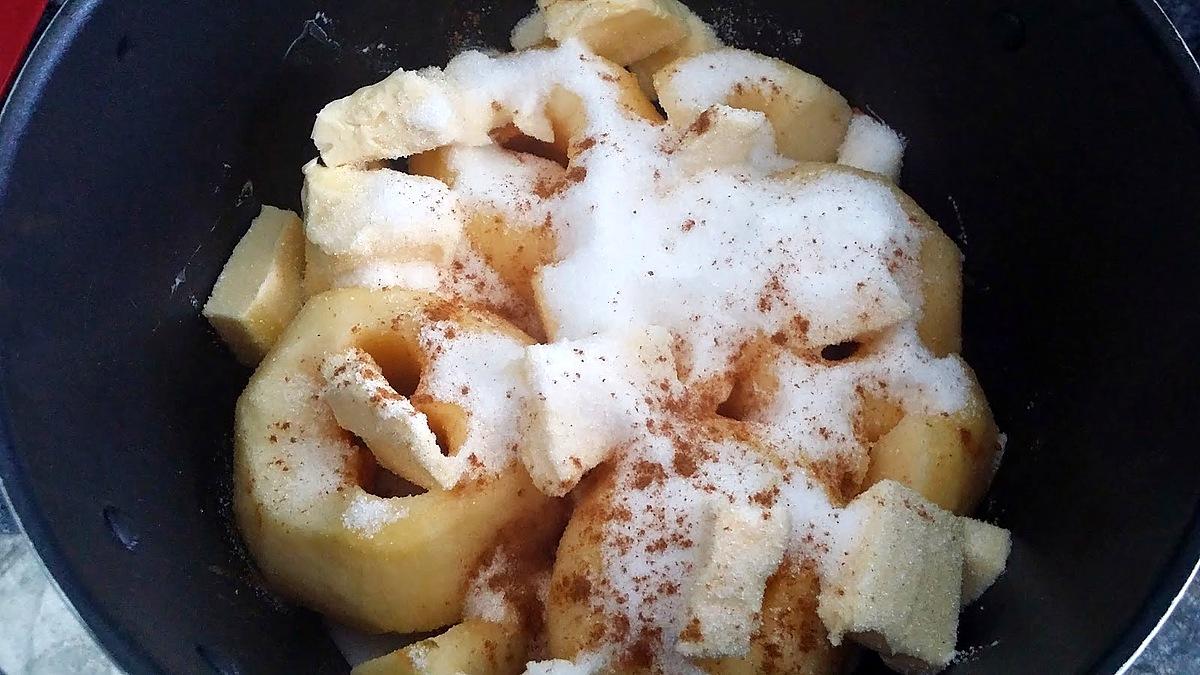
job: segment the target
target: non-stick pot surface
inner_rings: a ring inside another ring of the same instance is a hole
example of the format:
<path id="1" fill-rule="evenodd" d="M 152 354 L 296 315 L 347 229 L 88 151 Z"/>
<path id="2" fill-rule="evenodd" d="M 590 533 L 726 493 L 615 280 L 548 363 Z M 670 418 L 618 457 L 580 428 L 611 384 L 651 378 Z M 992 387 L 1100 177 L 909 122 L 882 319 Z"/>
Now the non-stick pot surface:
<path id="1" fill-rule="evenodd" d="M 199 2 L 73 0 L 43 39 L 8 105 L 0 129 L 0 305 L 5 422 L 0 463 L 15 510 L 61 585 L 116 659 L 134 672 L 341 672 L 346 668 L 314 615 L 290 607 L 262 589 L 229 524 L 228 480 L 233 402 L 249 373 L 235 365 L 197 312 L 258 202 L 297 207 L 301 163 L 314 156 L 307 134 L 319 105 L 402 66 L 438 65 L 463 47 L 500 44 L 531 2 Z M 777 55 L 817 74 L 909 136 L 904 185 L 962 245 L 966 258 L 966 344 L 1009 440 L 1007 457 L 983 513 L 1015 533 L 1009 572 L 963 619 L 960 647 L 980 646 L 956 671 L 986 673 L 1113 670 L 1136 648 L 1181 585 L 1200 551 L 1195 515 L 1200 494 L 1200 455 L 1193 445 L 1200 371 L 1192 343 L 1200 325 L 1200 141 L 1198 77 L 1152 2 L 1105 0 L 918 2 L 829 0 L 795 3 L 696 3 L 731 42 Z"/>

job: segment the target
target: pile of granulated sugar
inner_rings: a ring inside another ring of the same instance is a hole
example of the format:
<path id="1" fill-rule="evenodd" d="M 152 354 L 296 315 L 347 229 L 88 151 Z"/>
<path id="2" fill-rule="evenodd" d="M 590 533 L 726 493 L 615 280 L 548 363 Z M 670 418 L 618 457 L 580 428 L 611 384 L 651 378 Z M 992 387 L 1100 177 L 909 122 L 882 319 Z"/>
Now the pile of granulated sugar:
<path id="1" fill-rule="evenodd" d="M 894 402 L 904 411 L 915 414 L 947 414 L 960 411 L 967 403 L 971 381 L 963 363 L 958 358 L 936 358 L 923 347 L 913 325 L 906 323 L 887 331 L 864 356 L 833 363 L 809 361 L 787 351 L 782 352 L 770 368 L 778 380 L 778 390 L 768 404 L 751 412 L 746 420 L 759 426 L 759 433 L 785 456 L 818 461 L 840 454 L 854 460 L 865 459 L 867 449 L 855 434 L 855 420 L 864 394 L 877 396 Z"/>
<path id="2" fill-rule="evenodd" d="M 632 86 L 632 79 L 620 80 L 613 66 L 591 55 L 578 43 L 568 42 L 556 48 L 501 55 L 467 52 L 453 59 L 437 78 L 456 95 L 456 114 L 446 118 L 462 145 L 482 145 L 479 149 L 453 148 L 447 153 L 456 171 L 454 197 L 516 216 L 513 225 L 549 223 L 556 239 L 558 262 L 543 269 L 536 283 L 542 310 L 554 338 L 578 339 L 631 326 L 661 325 L 672 330 L 688 353 L 688 381 L 700 381 L 721 372 L 749 338 L 807 327 L 801 337 L 814 345 L 835 344 L 916 316 L 920 312 L 915 259 L 921 238 L 886 185 L 848 173 L 765 177 L 755 161 L 777 169 L 790 161 L 757 153 L 745 162 L 699 171 L 682 167 L 671 156 L 680 132 L 643 118 L 621 103 L 622 86 Z M 492 123 L 511 121 L 521 132 L 547 141 L 554 137 L 545 106 L 559 90 L 576 96 L 585 112 L 571 144 L 577 151 L 560 184 L 538 196 L 537 181 L 555 172 L 542 161 L 517 159 L 492 145 L 486 133 Z M 535 200 L 516 194 L 532 180 Z"/>
<path id="3" fill-rule="evenodd" d="M 264 477 L 253 484 L 262 502 L 274 504 L 276 508 L 290 512 L 297 521 L 314 524 L 310 519 L 325 518 L 329 499 L 344 501 L 347 489 L 353 489 L 356 478 L 353 474 L 358 450 L 339 427 L 331 410 L 321 401 L 320 394 L 325 385 L 323 379 L 315 372 L 296 371 L 287 376 L 288 386 L 273 388 L 283 396 L 284 417 L 271 423 L 259 433 L 275 452 L 255 458 L 266 465 L 255 470 L 255 474 Z"/>
<path id="4" fill-rule="evenodd" d="M 600 544 L 602 582 L 593 586 L 592 603 L 607 615 L 601 662 L 611 658 L 672 673 L 700 672 L 675 649 L 685 619 L 688 587 L 702 562 L 697 541 L 712 503 L 764 507 L 764 514 L 787 513 L 791 529 L 786 553 L 792 561 L 813 561 L 824 571 L 854 533 L 857 524 L 832 503 L 828 489 L 797 460 L 818 459 L 857 445 L 852 426 L 860 391 L 884 390 L 908 411 L 953 413 L 965 404 L 970 380 L 959 360 L 934 358 L 916 337 L 921 310 L 919 255 L 922 237 L 887 185 L 847 171 L 778 170 L 793 163 L 760 148 L 744 161 L 701 169 L 674 156 L 683 128 L 642 119 L 618 102 L 622 84 L 611 67 L 572 41 L 553 48 L 497 56 L 468 51 L 432 75 L 444 97 L 431 97 L 429 111 L 408 111 L 446 143 L 456 200 L 465 209 L 500 214 L 514 227 L 549 227 L 557 244 L 556 259 L 535 277 L 535 295 L 552 344 L 660 326 L 670 332 L 684 392 L 699 382 L 731 375 L 734 360 L 752 340 L 782 336 L 787 344 L 818 348 L 876 335 L 867 354 L 839 364 L 816 364 L 788 355 L 774 365 L 782 386 L 769 407 L 752 413 L 752 425 L 698 420 L 694 404 L 652 406 L 612 462 L 617 483 Z M 523 344 L 502 334 L 466 333 L 439 321 L 421 333 L 422 348 L 432 359 L 418 392 L 469 410 L 467 437 L 458 454 L 495 472 L 513 460 L 524 402 Z M 487 131 L 511 123 L 525 134 L 546 141 L 554 139 L 545 104 L 559 90 L 576 96 L 585 111 L 567 170 L 493 146 Z M 449 289 L 454 297 L 502 298 L 499 277 L 480 269 L 474 280 Z M 597 424 L 642 410 L 614 392 L 612 402 L 596 403 Z M 501 599 L 476 588 L 467 611 L 485 618 L 502 614 Z M 554 664 L 541 664 L 529 672 L 553 672 Z M 782 460 L 762 448 L 784 449 Z"/>
<path id="5" fill-rule="evenodd" d="M 916 293 L 907 293 L 889 271 L 890 262 L 913 260 L 918 238 L 887 188 L 851 175 L 828 175 L 798 186 L 779 181 L 745 184 L 732 175 L 713 172 L 668 189 L 663 194 L 608 200 L 606 187 L 586 180 L 563 196 L 592 202 L 596 208 L 574 208 L 571 212 L 596 214 L 594 220 L 571 219 L 580 245 L 542 273 L 541 286 L 546 313 L 558 329 L 557 337 L 578 337 L 627 325 L 657 324 L 670 328 L 690 346 L 693 379 L 700 380 L 727 368 L 731 358 L 755 334 L 771 335 L 789 328 L 801 316 L 807 323 L 807 339 L 815 345 L 836 344 L 915 315 Z"/>
<path id="6" fill-rule="evenodd" d="M 555 162 L 533 155 L 510 152 L 495 145 L 479 146 L 455 145 L 442 150 L 445 165 L 452 178 L 452 187 L 464 207 L 477 212 L 493 211 L 503 216 L 508 227 L 519 229 L 540 226 L 552 215 L 544 200 L 563 177 L 566 171 Z"/>
<path id="7" fill-rule="evenodd" d="M 434 263 L 425 261 L 419 262 L 399 262 L 377 259 L 370 259 L 335 277 L 330 285 L 334 288 L 401 288 L 422 291 L 436 291 L 443 283 L 443 275 L 439 267 Z"/>
<path id="8" fill-rule="evenodd" d="M 523 460 L 535 485 L 548 494 L 561 495 L 572 489 L 585 472 L 603 462 L 618 447 L 642 432 L 643 426 L 651 425 L 651 414 L 684 397 L 672 356 L 671 334 L 660 327 L 621 334 L 608 334 L 584 340 L 563 340 L 526 349 L 526 363 L 530 400 L 526 410 Z"/>
<path id="9" fill-rule="evenodd" d="M 463 612 L 464 618 L 500 623 L 516 620 L 517 610 L 505 595 L 503 587 L 496 582 L 508 571 L 513 562 L 504 550 L 498 548 L 487 563 L 477 570 L 466 595 Z"/>
<path id="10" fill-rule="evenodd" d="M 752 448 L 734 440 L 708 437 L 702 429 L 655 424 L 657 430 L 632 443 L 616 462 L 617 484 L 600 545 L 604 581 L 593 589 L 593 603 L 608 615 L 606 643 L 617 648 L 617 657 L 632 667 L 655 665 L 665 672 L 701 672 L 673 648 L 683 627 L 689 583 L 700 565 L 702 524 L 715 503 L 754 505 L 764 500 L 774 500 L 781 472 Z M 648 657 L 652 663 L 634 662 Z"/>
<path id="11" fill-rule="evenodd" d="M 379 497 L 358 490 L 343 513 L 342 522 L 347 528 L 358 532 L 369 538 L 373 537 L 387 525 L 407 517 L 407 508 L 399 499 Z"/>
<path id="12" fill-rule="evenodd" d="M 811 560 L 816 562 L 820 576 L 824 578 L 837 571 L 844 558 L 843 552 L 860 529 L 860 522 L 851 512 L 834 506 L 825 485 L 804 470 L 789 470 L 780 485 L 778 499 L 789 514 L 791 530 L 788 554 L 794 561 Z"/>
<path id="13" fill-rule="evenodd" d="M 705 562 L 704 537 L 722 535 L 707 531 L 713 512 L 727 506 L 759 512 L 764 519 L 785 518 L 789 529 L 785 557 L 795 563 L 813 561 L 822 575 L 835 569 L 859 525 L 850 513 L 833 505 L 826 487 L 798 466 L 784 467 L 761 447 L 733 439 L 716 428 L 651 419 L 650 430 L 631 443 L 615 461 L 616 485 L 604 512 L 608 514 L 600 541 L 602 580 L 592 585 L 591 604 L 604 613 L 607 630 L 602 645 L 622 667 L 659 669 L 655 672 L 703 673 L 675 648 L 686 623 L 693 581 Z M 771 555 L 756 547 L 748 555 Z M 742 583 L 737 579 L 728 578 L 726 584 Z"/>
<path id="14" fill-rule="evenodd" d="M 469 246 L 463 245 L 447 268 L 442 268 L 439 288 L 442 294 L 468 304 L 482 306 L 510 319 L 522 329 L 527 329 L 536 311 L 534 307 L 529 307 L 517 296 L 515 292 L 484 259 L 479 253 Z"/>
<path id="15" fill-rule="evenodd" d="M 519 415 L 523 404 L 525 388 L 521 367 L 525 345 L 513 336 L 496 330 L 466 329 L 452 321 L 437 321 L 423 327 L 419 337 L 420 346 L 429 361 L 414 398 L 428 396 L 435 400 L 456 405 L 466 413 L 466 435 L 453 455 L 466 463 L 466 477 L 496 474 L 516 460 L 515 449 L 519 440 Z"/>
<path id="16" fill-rule="evenodd" d="M 922 239 L 887 186 L 846 172 L 800 177 L 754 177 L 753 166 L 721 166 L 695 174 L 681 171 L 662 148 L 669 145 L 670 130 L 616 114 L 589 128 L 590 148 L 574 159 L 585 176 L 550 200 L 560 261 L 542 270 L 538 283 L 543 311 L 558 338 L 577 338 L 630 325 L 661 325 L 674 331 L 691 353 L 689 380 L 698 381 L 726 369 L 732 357 L 753 336 L 792 330 L 802 320 L 807 327 L 801 337 L 814 345 L 835 344 L 919 315 L 920 303 L 916 257 Z"/>

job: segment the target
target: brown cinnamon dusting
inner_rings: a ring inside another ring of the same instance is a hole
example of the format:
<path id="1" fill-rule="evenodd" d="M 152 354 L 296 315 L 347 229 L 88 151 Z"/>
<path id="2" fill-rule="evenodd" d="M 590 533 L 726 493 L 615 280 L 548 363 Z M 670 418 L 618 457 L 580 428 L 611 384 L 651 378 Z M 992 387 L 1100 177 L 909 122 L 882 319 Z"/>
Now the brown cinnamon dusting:
<path id="1" fill-rule="evenodd" d="M 867 469 L 865 458 L 857 458 L 856 453 L 840 453 L 819 461 L 809 463 L 807 469 L 812 476 L 829 490 L 835 502 L 845 504 L 859 493 Z"/>
<path id="2" fill-rule="evenodd" d="M 660 464 L 644 460 L 638 460 L 633 467 L 634 477 L 631 484 L 634 489 L 639 490 L 644 490 L 651 485 L 663 482 L 666 478 L 666 472 Z"/>
<path id="3" fill-rule="evenodd" d="M 533 187 L 534 194 L 540 198 L 547 199 L 557 192 L 559 182 L 545 177 L 540 177 L 535 183 Z"/>
<path id="4" fill-rule="evenodd" d="M 574 184 L 582 182 L 586 178 L 587 172 L 586 168 L 581 166 L 573 166 L 560 176 L 552 177 L 543 176 L 538 178 L 533 187 L 534 194 L 542 199 L 548 199 Z"/>
<path id="5" fill-rule="evenodd" d="M 693 452 L 687 447 L 680 447 L 684 444 L 681 443 L 676 445 L 673 457 L 673 467 L 678 474 L 684 477 L 692 477 L 698 472 L 698 464 Z"/>
<path id="6" fill-rule="evenodd" d="M 698 619 L 693 617 L 681 631 L 679 637 L 680 642 L 697 643 L 703 641 L 703 636 L 700 624 Z"/>
<path id="7" fill-rule="evenodd" d="M 788 664 L 798 652 L 832 662 L 831 672 L 841 672 L 837 665 L 841 660 L 840 653 L 828 643 L 827 633 L 817 614 L 818 582 L 813 561 L 807 560 L 799 564 L 788 558 L 780 567 L 768 582 L 764 598 L 760 627 L 752 637 L 752 644 L 760 650 L 762 661 L 756 665 L 758 673 L 787 673 Z"/>
<path id="8" fill-rule="evenodd" d="M 768 490 L 763 490 L 755 493 L 750 496 L 750 501 L 766 509 L 772 508 L 775 504 L 780 494 L 780 487 L 774 486 Z"/>
<path id="9" fill-rule="evenodd" d="M 458 316 L 461 310 L 451 300 L 439 298 L 430 302 L 423 308 L 423 312 L 429 322 L 433 323 L 452 320 Z"/>
<path id="10" fill-rule="evenodd" d="M 662 640 L 662 629 L 657 627 L 648 627 L 642 629 L 637 636 L 636 640 L 629 646 L 618 660 L 622 670 L 627 669 L 638 671 L 649 669 L 655 664 L 655 652 L 659 651 Z"/>
<path id="11" fill-rule="evenodd" d="M 655 554 L 665 552 L 669 547 L 669 542 L 664 538 L 661 537 L 644 546 L 647 553 Z"/>
<path id="12" fill-rule="evenodd" d="M 485 659 L 489 664 L 494 666 L 498 663 L 497 652 L 498 644 L 494 641 L 489 639 L 484 641 L 483 646 L 482 644 Z"/>
<path id="13" fill-rule="evenodd" d="M 492 555 L 507 555 L 508 564 L 500 566 L 500 570 L 485 581 L 489 589 L 502 595 L 507 603 L 517 612 L 519 619 L 529 635 L 541 635 L 545 617 L 544 607 L 538 595 L 536 582 L 539 576 L 548 573 L 554 561 L 555 547 L 546 545 L 546 537 L 530 536 L 534 532 L 549 532 L 549 542 L 555 542 L 565 523 L 566 515 L 562 502 L 553 502 L 550 507 L 514 520 L 501 529 L 497 536 Z M 480 563 L 479 570 L 486 569 L 487 558 Z"/>
<path id="14" fill-rule="evenodd" d="M 587 174 L 586 168 L 582 166 L 572 166 L 565 174 L 564 179 L 567 184 L 573 184 L 581 182 L 586 178 Z"/>
<path id="15" fill-rule="evenodd" d="M 704 133 L 711 127 L 713 120 L 713 114 L 712 109 L 705 109 L 689 127 L 688 132 L 695 135 L 700 135 Z"/>
<path id="16" fill-rule="evenodd" d="M 628 618 L 622 615 L 610 616 L 611 625 L 610 634 L 614 637 L 616 642 L 623 642 L 627 639 L 630 632 L 630 624 Z"/>
<path id="17" fill-rule="evenodd" d="M 576 572 L 565 577 L 556 582 L 556 594 L 572 602 L 579 603 L 586 601 L 591 597 L 592 589 L 591 581 L 582 573 Z"/>

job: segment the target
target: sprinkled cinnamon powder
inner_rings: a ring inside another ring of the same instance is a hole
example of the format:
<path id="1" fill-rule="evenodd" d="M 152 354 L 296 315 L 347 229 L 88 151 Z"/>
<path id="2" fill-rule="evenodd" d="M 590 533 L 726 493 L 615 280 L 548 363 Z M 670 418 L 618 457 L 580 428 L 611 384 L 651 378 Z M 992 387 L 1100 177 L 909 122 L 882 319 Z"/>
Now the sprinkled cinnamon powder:
<path id="1" fill-rule="evenodd" d="M 595 457 L 564 453 L 562 466 L 590 474 L 575 491 L 575 519 L 589 522 L 576 543 L 599 557 L 598 568 L 568 573 L 548 585 L 549 602 L 583 607 L 601 622 L 589 628 L 592 648 L 612 666 L 683 673 L 694 667 L 674 646 L 701 639 L 699 624 L 685 623 L 686 591 L 707 555 L 704 525 L 711 504 L 758 509 L 765 521 L 790 523 L 787 560 L 777 573 L 817 582 L 854 523 L 839 520 L 840 507 L 858 492 L 866 470 L 870 443 L 858 414 L 865 396 L 885 392 L 907 411 L 950 415 L 965 406 L 970 379 L 959 360 L 934 358 L 917 336 L 922 306 L 919 260 L 923 233 L 887 184 L 850 171 L 797 167 L 769 146 L 729 164 L 684 168 L 680 140 L 683 135 L 717 137 L 723 128 L 710 109 L 681 125 L 642 118 L 620 102 L 622 74 L 571 39 L 556 47 L 506 55 L 464 52 L 437 74 L 504 125 L 477 130 L 459 109 L 437 120 L 448 197 L 471 223 L 522 243 L 484 253 L 469 238 L 438 266 L 436 290 L 445 298 L 425 311 L 420 350 L 427 363 L 413 405 L 453 404 L 466 413 L 458 451 L 474 480 L 502 470 L 530 451 L 528 431 L 534 422 L 579 445 L 603 440 Z M 493 615 L 487 598 L 500 598 L 538 632 L 543 611 L 529 582 L 549 561 L 516 552 L 519 531 L 502 533 L 497 556 L 481 565 L 472 592 L 475 613 Z M 792 643 L 815 649 L 826 636 L 815 617 L 815 593 L 764 611 L 758 641 L 769 669 Z M 657 362 L 631 364 L 653 377 L 628 377 L 611 353 L 591 348 L 609 338 L 652 328 L 667 336 L 672 374 L 664 377 Z M 534 347 L 501 332 L 470 330 L 460 322 L 465 307 L 485 307 L 547 339 Z M 553 92 L 575 95 L 582 107 L 575 138 L 561 139 L 542 111 Z M 695 97 L 729 82 L 728 71 L 693 77 L 684 95 Z M 734 82 L 733 93 L 783 92 L 767 78 Z M 525 262 L 527 252 L 540 246 L 547 253 Z"/>

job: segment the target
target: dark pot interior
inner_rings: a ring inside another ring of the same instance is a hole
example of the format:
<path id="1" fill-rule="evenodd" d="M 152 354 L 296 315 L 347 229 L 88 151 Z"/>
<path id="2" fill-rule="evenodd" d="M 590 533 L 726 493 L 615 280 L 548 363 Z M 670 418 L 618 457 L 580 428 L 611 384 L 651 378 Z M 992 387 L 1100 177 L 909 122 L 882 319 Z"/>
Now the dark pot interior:
<path id="1" fill-rule="evenodd" d="M 65 591 L 117 660 L 133 672 L 340 672 L 347 669 L 314 615 L 288 606 L 260 587 L 229 523 L 228 480 L 233 402 L 246 379 L 197 312 L 259 201 L 296 208 L 312 117 L 321 104 L 402 66 L 440 64 L 464 46 L 499 45 L 532 2 L 437 3 L 356 1 L 319 6 L 308 1 L 175 2 L 75 0 L 53 24 L 10 101 L 0 128 L 0 306 L 5 420 L 0 465 L 15 510 Z M 981 646 L 955 673 L 1113 671 L 1137 647 L 1176 593 L 1199 555 L 1200 456 L 1193 441 L 1200 363 L 1193 354 L 1200 322 L 1200 80 L 1152 2 L 1107 0 L 851 1 L 756 2 L 694 3 L 733 43 L 777 55 L 813 72 L 909 136 L 903 184 L 966 251 L 966 345 L 1009 440 L 1008 455 L 982 514 L 1013 531 L 1015 546 L 1008 573 L 963 619 L 960 647 Z"/>

